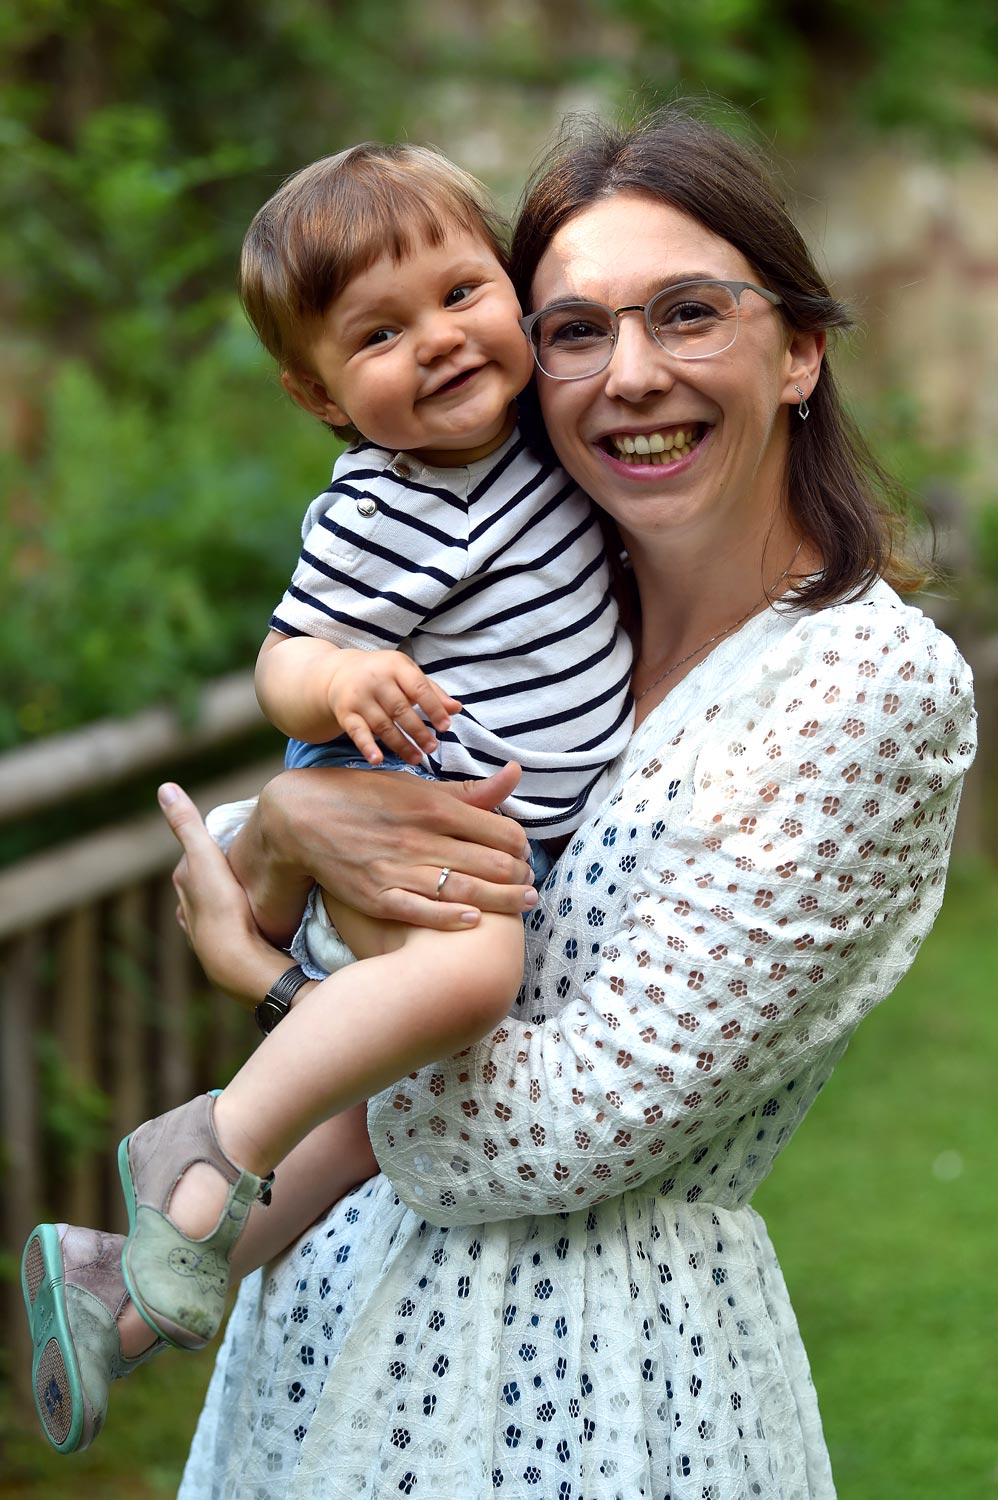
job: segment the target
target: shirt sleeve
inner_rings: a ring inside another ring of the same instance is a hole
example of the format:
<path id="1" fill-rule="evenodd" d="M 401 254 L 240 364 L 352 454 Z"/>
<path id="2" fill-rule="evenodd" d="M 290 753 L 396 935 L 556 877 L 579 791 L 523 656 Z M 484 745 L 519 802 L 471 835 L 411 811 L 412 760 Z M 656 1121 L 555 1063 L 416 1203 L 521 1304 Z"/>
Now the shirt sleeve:
<path id="1" fill-rule="evenodd" d="M 864 626 L 822 652 L 820 626 L 811 626 L 811 645 L 777 664 L 731 707 L 711 706 L 687 806 L 663 838 L 659 816 L 672 793 L 667 749 L 634 770 L 641 797 L 628 803 L 628 816 L 645 807 L 621 922 L 604 941 L 589 973 L 570 966 L 543 927 L 535 936 L 528 1006 L 540 1019 L 512 1018 L 461 1056 L 413 1074 L 369 1104 L 369 1126 L 378 1161 L 405 1203 L 436 1224 L 459 1224 L 584 1208 L 658 1176 L 743 1117 L 813 1057 L 835 1055 L 859 1019 L 901 979 L 939 908 L 963 771 L 973 757 L 975 739 L 970 674 L 950 641 L 926 622 L 925 638 L 914 640 L 910 627 Z M 590 871 L 576 868 L 568 900 L 577 902 L 580 948 L 590 940 L 578 895 Z"/>
<path id="2" fill-rule="evenodd" d="M 363 454 L 349 450 L 336 463 L 329 489 L 312 502 L 303 521 L 301 551 L 289 586 L 270 620 L 270 628 L 286 635 L 306 635 L 326 639 L 339 646 L 363 649 L 394 649 L 409 638 L 461 581 L 468 553 L 419 518 L 428 497 L 413 493 Z"/>

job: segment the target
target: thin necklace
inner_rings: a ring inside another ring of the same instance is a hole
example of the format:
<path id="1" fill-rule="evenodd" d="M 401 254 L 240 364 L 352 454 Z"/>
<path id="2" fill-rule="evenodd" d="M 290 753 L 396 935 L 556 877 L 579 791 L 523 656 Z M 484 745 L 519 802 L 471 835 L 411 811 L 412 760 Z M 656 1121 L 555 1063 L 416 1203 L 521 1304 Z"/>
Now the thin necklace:
<path id="1" fill-rule="evenodd" d="M 726 628 L 713 635 L 692 651 L 678 661 L 671 664 L 652 681 L 635 699 L 636 704 L 641 702 L 645 696 L 669 677 L 673 675 L 683 666 L 709 647 L 733 633 L 753 615 L 762 605 L 771 600 L 773 594 L 777 588 L 789 575 L 799 555 L 803 544 L 801 540 L 787 566 L 774 583 L 744 614 Z"/>

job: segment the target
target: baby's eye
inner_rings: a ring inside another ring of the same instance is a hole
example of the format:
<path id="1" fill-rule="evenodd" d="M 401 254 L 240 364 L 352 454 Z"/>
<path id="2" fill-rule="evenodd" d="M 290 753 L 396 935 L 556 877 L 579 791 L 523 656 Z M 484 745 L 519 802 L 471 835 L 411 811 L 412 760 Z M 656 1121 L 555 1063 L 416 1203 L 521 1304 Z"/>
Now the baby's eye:
<path id="1" fill-rule="evenodd" d="M 467 299 L 471 294 L 473 288 L 467 285 L 463 285 L 451 289 L 444 299 L 444 306 L 449 307 L 454 306 Z"/>
<path id="2" fill-rule="evenodd" d="M 397 331 L 389 328 L 380 328 L 373 331 L 366 336 L 363 342 L 364 347 L 379 345 L 389 342 L 397 336 Z"/>

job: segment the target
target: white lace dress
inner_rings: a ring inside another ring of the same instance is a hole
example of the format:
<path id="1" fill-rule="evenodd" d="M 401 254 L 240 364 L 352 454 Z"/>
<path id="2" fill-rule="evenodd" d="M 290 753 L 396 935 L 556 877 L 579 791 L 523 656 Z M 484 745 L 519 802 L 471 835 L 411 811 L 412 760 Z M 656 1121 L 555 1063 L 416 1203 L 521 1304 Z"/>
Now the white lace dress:
<path id="1" fill-rule="evenodd" d="M 412 1075 L 371 1102 L 368 1121 L 383 1173 L 344 1199 L 281 1259 L 244 1284 L 229 1325 L 180 1492 L 181 1500 L 484 1500 L 819 1500 L 835 1495 L 808 1366 L 773 1248 L 750 1200 L 867 1012 L 896 986 L 930 927 L 940 902 L 961 777 L 974 752 L 970 675 L 950 641 L 881 583 L 865 600 L 805 617 L 766 612 L 721 646 L 646 719 L 619 765 L 610 798 L 565 851 L 528 923 L 528 975 L 513 1015 L 489 1038 L 460 1056 Z"/>

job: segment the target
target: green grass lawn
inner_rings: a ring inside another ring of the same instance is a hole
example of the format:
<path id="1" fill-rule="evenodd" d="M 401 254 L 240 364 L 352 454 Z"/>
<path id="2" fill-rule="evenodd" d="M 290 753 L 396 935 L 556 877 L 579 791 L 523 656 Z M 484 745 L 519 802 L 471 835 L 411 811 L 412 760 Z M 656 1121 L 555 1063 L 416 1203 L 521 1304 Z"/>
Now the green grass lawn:
<path id="1" fill-rule="evenodd" d="M 944 909 L 911 974 L 889 1001 L 864 1022 L 825 1092 L 754 1201 L 768 1221 L 810 1357 L 841 1500 L 977 1500 L 998 1493 L 998 1327 L 994 1275 L 998 1237 L 998 1089 L 998 879 L 993 871 L 955 867 L 950 879 Z"/>
<path id="2" fill-rule="evenodd" d="M 887 1004 L 865 1022 L 825 1092 L 757 1197 L 782 1262 L 812 1364 L 841 1500 L 975 1500 L 998 1495 L 998 1322 L 994 1284 L 998 1216 L 995 1212 L 998 1030 L 998 872 L 958 867 L 951 876 L 945 908 L 912 973 Z M 98 1500 L 163 1500 L 173 1496 L 211 1366 L 210 1358 L 169 1354 L 114 1390 L 107 1430 L 89 1454 L 61 1460 L 29 1429 L 1 1413 L 2 1500 L 63 1500 L 75 1491 Z"/>

